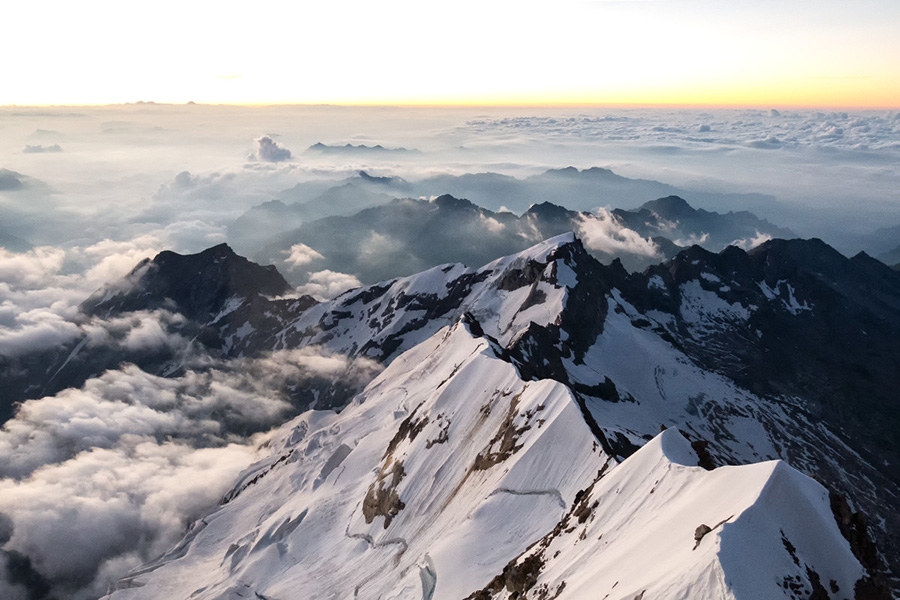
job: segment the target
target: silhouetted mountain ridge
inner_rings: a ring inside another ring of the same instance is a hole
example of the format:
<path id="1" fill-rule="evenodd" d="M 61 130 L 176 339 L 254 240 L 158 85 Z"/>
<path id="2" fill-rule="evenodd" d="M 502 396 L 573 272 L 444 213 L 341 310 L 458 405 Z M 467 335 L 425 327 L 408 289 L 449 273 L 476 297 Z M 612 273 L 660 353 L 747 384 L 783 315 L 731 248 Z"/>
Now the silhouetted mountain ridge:
<path id="1" fill-rule="evenodd" d="M 497 256 L 518 252 L 541 240 L 571 231 L 583 236 L 590 252 L 603 263 L 618 258 L 628 270 L 639 270 L 676 254 L 681 248 L 680 243 L 702 237 L 704 246 L 715 251 L 734 241 L 750 246 L 755 238 L 761 240 L 780 233 L 792 234 L 746 212 L 722 214 L 695 209 L 680 197 L 672 196 L 647 203 L 637 211 L 617 210 L 599 215 L 571 210 L 546 201 L 531 205 L 520 217 L 507 211 L 493 212 L 467 200 L 443 194 L 430 200 L 407 198 L 368 208 L 350 216 L 334 216 L 303 224 L 293 231 L 278 236 L 253 257 L 261 262 L 276 264 L 297 283 L 304 283 L 303 271 L 298 271 L 289 258 L 292 246 L 303 243 L 323 257 L 303 266 L 311 272 L 327 270 L 351 274 L 366 283 L 407 275 L 447 262 L 461 262 L 471 265 L 484 263 Z"/>
<path id="2" fill-rule="evenodd" d="M 645 237 L 664 236 L 681 245 L 696 243 L 708 249 L 717 251 L 729 245 L 740 245 L 747 248 L 771 238 L 792 238 L 797 236 L 789 229 L 778 227 L 748 211 L 720 213 L 694 208 L 680 196 L 671 195 L 644 203 L 637 210 L 616 209 L 612 211 L 624 225 Z"/>
<path id="3" fill-rule="evenodd" d="M 256 296 L 278 296 L 292 289 L 273 265 L 260 266 L 237 254 L 227 245 L 223 243 L 193 255 L 182 255 L 165 250 L 151 260 L 142 261 L 124 278 L 128 285 L 103 288 L 82 303 L 81 310 L 90 316 L 104 316 L 138 310 L 171 309 L 192 319 L 201 320 L 214 316 L 230 298 L 250 298 Z"/>

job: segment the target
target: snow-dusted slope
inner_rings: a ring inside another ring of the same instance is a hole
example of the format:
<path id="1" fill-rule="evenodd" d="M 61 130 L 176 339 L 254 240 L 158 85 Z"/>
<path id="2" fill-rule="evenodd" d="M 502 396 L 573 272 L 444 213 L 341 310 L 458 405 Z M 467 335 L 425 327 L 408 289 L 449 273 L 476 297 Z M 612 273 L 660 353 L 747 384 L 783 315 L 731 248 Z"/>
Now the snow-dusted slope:
<path id="1" fill-rule="evenodd" d="M 568 289 L 575 286 L 574 274 L 560 257 L 560 251 L 575 242 L 573 234 L 569 233 L 548 240 L 520 253 L 496 260 L 478 269 L 473 269 L 461 264 L 451 264 L 433 268 L 418 274 L 355 290 L 299 313 L 289 311 L 285 312 L 283 329 L 271 340 L 247 339 L 248 346 L 294 347 L 308 345 L 322 345 L 333 351 L 354 355 L 359 354 L 386 361 L 427 338 L 440 328 L 453 323 L 465 312 L 471 312 L 490 334 L 506 345 L 533 322 L 553 323 L 563 310 Z"/>

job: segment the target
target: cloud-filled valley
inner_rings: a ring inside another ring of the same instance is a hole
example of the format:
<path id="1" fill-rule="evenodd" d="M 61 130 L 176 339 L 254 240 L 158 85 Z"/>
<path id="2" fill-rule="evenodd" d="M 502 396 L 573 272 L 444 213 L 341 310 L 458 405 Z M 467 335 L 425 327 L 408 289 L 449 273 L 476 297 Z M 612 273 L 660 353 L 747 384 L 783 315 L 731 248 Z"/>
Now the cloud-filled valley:
<path id="1" fill-rule="evenodd" d="M 631 271 L 641 271 L 696 243 L 715 253 L 732 244 L 747 250 L 773 238 L 818 236 L 849 257 L 863 251 L 892 265 L 900 243 L 900 113 L 773 110 L 378 109 L 337 107 L 253 108 L 149 105 L 75 109 L 0 108 L 0 374 L 9 385 L 2 395 L 0 441 L 0 598 L 99 598 L 121 575 L 172 548 L 192 521 L 213 509 L 243 469 L 259 458 L 273 428 L 321 399 L 330 385 L 343 403 L 384 368 L 364 356 L 349 357 L 317 346 L 241 356 L 228 350 L 246 331 L 216 338 L 173 305 L 100 314 L 85 310 L 85 300 L 131 273 L 135 266 L 165 250 L 191 254 L 224 243 L 261 264 L 275 264 L 290 285 L 280 297 L 283 302 L 332 299 L 355 288 L 459 261 L 473 268 L 572 230 L 604 265 L 617 258 Z M 225 301 L 216 317 L 226 321 L 230 309 Z M 90 376 L 66 379 L 76 367 Z"/>
<path id="2" fill-rule="evenodd" d="M 311 379 L 340 381 L 341 388 L 357 391 L 379 371 L 376 364 L 306 348 L 279 352 L 257 359 L 214 360 L 198 352 L 181 375 L 163 377 L 126 364 L 51 396 L 25 401 L 0 431 L 0 511 L 13 530 L 1 553 L 27 556 L 53 597 L 96 598 L 126 571 L 158 556 L 177 542 L 187 525 L 215 507 L 240 471 L 251 463 L 267 431 L 296 413 L 289 390 L 306 387 Z M 24 573 L 10 571 L 1 579 L 15 580 Z M 143 322 L 152 327 L 157 318 Z M 141 332 L 141 324 L 128 334 Z"/>

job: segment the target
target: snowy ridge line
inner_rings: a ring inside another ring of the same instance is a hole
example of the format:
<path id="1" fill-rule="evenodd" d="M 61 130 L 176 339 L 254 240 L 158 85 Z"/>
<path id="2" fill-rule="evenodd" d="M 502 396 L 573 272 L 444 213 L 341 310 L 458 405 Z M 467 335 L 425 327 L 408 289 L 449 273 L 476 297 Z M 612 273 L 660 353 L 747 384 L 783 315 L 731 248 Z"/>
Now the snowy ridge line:
<path id="1" fill-rule="evenodd" d="M 567 505 L 559 491 L 554 489 L 548 490 L 516 490 L 508 488 L 498 488 L 490 493 L 489 497 L 498 494 L 508 494 L 516 496 L 550 496 L 556 499 L 563 510 L 567 509 Z"/>
<path id="2" fill-rule="evenodd" d="M 468 597 L 473 599 L 550 598 L 573 600 L 603 596 L 627 599 L 638 597 L 751 599 L 762 600 L 807 598 L 815 592 L 814 597 L 841 599 L 848 595 L 836 595 L 836 591 L 849 592 L 865 573 L 844 542 L 829 509 L 827 492 L 818 484 L 780 462 L 706 470 L 690 465 L 693 449 L 676 430 L 666 430 L 606 475 L 588 486 L 553 530 L 510 562 L 484 588 Z M 831 585 L 831 594 L 821 585 Z"/>
<path id="3" fill-rule="evenodd" d="M 457 324 L 436 334 L 391 364 L 358 399 L 338 415 L 300 416 L 271 437 L 273 450 L 298 437 L 297 431 L 307 431 L 290 449 L 303 459 L 282 464 L 219 510 L 216 517 L 187 556 L 168 562 L 160 572 L 136 579 L 145 587 L 115 592 L 113 598 L 187 597 L 202 587 L 196 600 L 222 600 L 230 584 L 240 579 L 266 598 L 292 597 L 290 590 L 303 589 L 308 596 L 411 597 L 433 594 L 433 600 L 459 599 L 476 587 L 476 583 L 542 535 L 606 457 L 591 450 L 592 440 L 568 391 L 556 381 L 522 382 L 509 364 L 495 358 L 485 342 Z M 362 499 L 372 488 L 376 473 L 383 473 L 384 498 L 396 492 L 403 505 L 388 524 L 378 513 L 364 520 Z M 262 549 L 222 563 L 229 546 L 243 547 L 250 528 L 285 532 L 277 542 L 278 552 Z M 323 468 L 344 443 L 349 449 L 340 466 L 321 478 Z M 470 469 L 480 451 L 491 449 L 499 462 Z M 395 415 L 400 388 L 408 406 L 417 408 L 404 416 Z M 303 521 L 289 521 L 301 509 L 310 511 Z M 191 566 L 196 559 L 212 568 L 210 573 Z M 343 519 L 344 535 L 328 534 Z M 275 580 L 266 576 L 273 568 L 284 574 Z M 444 431 L 446 442 L 427 445 Z M 570 456 L 585 457 L 572 470 Z M 460 573 L 460 577 L 440 578 L 437 573 Z M 428 506 L 445 507 L 439 512 L 422 511 Z M 397 552 L 372 552 L 387 547 L 397 548 Z M 305 428 L 302 423 L 314 417 L 318 421 Z M 484 545 L 486 532 L 496 542 Z M 423 571 L 423 555 L 432 560 Z M 525 483 L 540 473 L 532 487 Z"/>
<path id="4" fill-rule="evenodd" d="M 400 354 L 444 326 L 453 324 L 466 310 L 475 314 L 493 337 L 505 343 L 516 337 L 533 319 L 542 322 L 555 319 L 564 307 L 567 287 L 555 283 L 555 255 L 571 244 L 580 244 L 571 232 L 550 239 L 520 253 L 498 259 L 476 269 L 459 264 L 442 265 L 412 276 L 400 278 L 346 292 L 334 299 L 308 308 L 298 315 L 282 314 L 280 332 L 266 336 L 280 340 L 277 347 L 282 348 L 321 344 L 335 352 L 373 357 L 388 363 Z M 544 299 L 529 306 L 528 301 L 536 295 Z M 540 271 L 535 273 L 529 269 L 539 265 Z M 520 283 L 515 277 L 525 277 Z M 249 337 L 245 343 L 253 344 Z"/>

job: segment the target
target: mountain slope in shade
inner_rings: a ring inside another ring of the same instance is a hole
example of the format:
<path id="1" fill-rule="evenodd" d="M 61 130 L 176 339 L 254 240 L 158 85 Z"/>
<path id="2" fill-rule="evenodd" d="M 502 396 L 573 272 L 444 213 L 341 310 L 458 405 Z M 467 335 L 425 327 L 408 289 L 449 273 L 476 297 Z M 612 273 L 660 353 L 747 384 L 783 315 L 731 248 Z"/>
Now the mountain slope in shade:
<path id="1" fill-rule="evenodd" d="M 81 335 L 70 341 L 21 356 L 7 356 L 0 350 L 0 419 L 10 418 L 14 402 L 53 394 L 68 387 L 79 387 L 90 378 L 126 363 L 132 363 L 151 373 L 170 375 L 180 371 L 185 352 L 193 347 L 223 358 L 236 356 L 231 347 L 247 328 L 277 329 L 281 322 L 272 315 L 270 298 L 288 291 L 289 286 L 274 267 L 263 267 L 235 254 L 227 245 L 222 244 L 193 255 L 181 255 L 168 251 L 161 252 L 154 259 L 141 261 L 124 279 L 105 285 L 81 304 Z M 110 322 L 121 318 L 142 321 L 152 320 L 157 332 L 153 339 L 181 338 L 188 347 L 184 348 L 167 343 L 129 344 L 127 328 L 116 324 L 106 327 L 108 334 L 99 339 L 90 332 L 94 321 Z M 317 303 L 311 297 L 292 299 L 288 304 L 297 311 Z"/>
<path id="2" fill-rule="evenodd" d="M 213 316 L 232 297 L 278 296 L 290 290 L 287 283 L 273 266 L 263 267 L 235 254 L 225 243 L 192 255 L 182 255 L 169 251 L 160 252 L 154 259 L 142 261 L 121 283 L 104 287 L 85 301 L 81 307 L 82 311 L 95 317 L 137 310 L 152 310 L 158 308 L 170 308 L 192 319 L 203 319 Z"/>
<path id="3" fill-rule="evenodd" d="M 893 266 L 900 265 L 900 246 L 897 247 L 878 256 L 878 259 L 882 262 L 888 265 Z"/>
<path id="4" fill-rule="evenodd" d="M 548 201 L 578 211 L 593 211 L 601 205 L 629 209 L 638 207 L 649 199 L 676 195 L 690 199 L 692 203 L 703 207 L 740 206 L 760 207 L 770 210 L 778 206 L 773 196 L 751 193 L 713 193 L 684 190 L 671 185 L 651 180 L 627 178 L 602 167 L 593 167 L 580 170 L 572 167 L 558 169 L 553 169 L 521 179 L 495 172 L 467 173 L 460 175 L 438 174 L 417 180 L 409 180 L 399 177 L 377 177 L 363 171 L 338 183 L 338 187 L 348 182 L 365 189 L 375 190 L 368 184 L 377 184 L 378 189 L 395 197 L 430 197 L 446 194 L 469 199 L 476 204 L 497 213 L 504 208 L 520 214 L 526 211 L 532 205 Z M 298 186 L 281 194 L 279 199 L 295 206 L 301 214 L 311 208 L 301 205 L 312 200 L 327 184 L 322 181 Z M 319 218 L 332 213 L 305 216 L 305 218 Z M 308 186 L 314 191 L 311 196 L 304 186 Z M 328 209 L 320 204 L 316 209 Z"/>
<path id="5" fill-rule="evenodd" d="M 618 586 L 615 597 L 629 598 L 647 591 L 657 597 L 795 598 L 795 589 L 814 589 L 824 581 L 848 592 L 865 574 L 833 521 L 825 489 L 779 462 L 705 472 L 691 446 L 674 430 L 666 431 L 619 465 L 599 447 L 569 389 L 554 381 L 523 381 L 512 366 L 498 357 L 496 343 L 459 323 L 441 331 L 395 360 L 341 415 L 314 413 L 300 417 L 273 434 L 274 454 L 245 473 L 219 510 L 195 525 L 178 549 L 124 578 L 110 599 L 188 597 L 197 599 L 319 597 L 455 599 L 465 597 L 594 597 Z M 707 521 L 716 526 L 694 551 L 696 527 Z M 740 589 L 757 578 L 769 584 L 754 593 Z M 646 567 L 648 553 L 661 558 Z M 533 558 L 541 548 L 548 550 L 546 558 Z M 764 522 L 764 529 L 745 523 Z"/>
<path id="6" fill-rule="evenodd" d="M 848 259 L 819 240 L 772 240 L 747 253 L 731 248 L 716 254 L 692 247 L 668 263 L 631 276 L 629 286 L 623 286 L 623 296 L 643 313 L 655 309 L 666 313 L 667 329 L 699 364 L 727 376 L 742 387 L 765 396 L 789 395 L 808 400 L 808 409 L 844 435 L 875 464 L 893 479 L 900 479 L 900 442 L 895 390 L 900 386 L 900 357 L 896 340 L 900 334 L 900 279 L 894 271 L 863 254 Z"/>
<path id="7" fill-rule="evenodd" d="M 346 216 L 335 216 L 313 221 L 271 239 L 255 256 L 257 261 L 274 264 L 290 275 L 296 271 L 289 258 L 292 246 L 302 243 L 320 254 L 296 272 L 328 270 L 352 274 L 366 284 L 410 274 L 449 262 L 460 262 L 473 266 L 483 264 L 497 257 L 520 252 L 541 241 L 567 232 L 598 231 L 588 239 L 588 250 L 603 263 L 618 258 L 631 270 L 641 269 L 675 254 L 681 248 L 662 237 L 658 243 L 643 238 L 605 214 L 602 219 L 545 202 L 532 206 L 520 216 L 507 212 L 492 212 L 463 199 L 445 195 L 430 200 L 399 199 Z"/>
<path id="8" fill-rule="evenodd" d="M 898 240 L 900 240 L 900 224 L 891 226 L 883 227 L 864 235 L 858 235 L 858 246 L 865 252 L 880 259 L 882 255 L 891 253 L 898 248 Z"/>
<path id="9" fill-rule="evenodd" d="M 613 211 L 623 225 L 646 237 L 666 236 L 682 246 L 697 244 L 714 251 L 719 251 L 729 245 L 737 245 L 747 249 L 771 238 L 795 238 L 795 234 L 788 229 L 775 226 L 747 211 L 728 212 L 724 214 L 691 207 L 682 197 L 668 196 L 644 203 L 636 210 L 617 209 Z"/>
<path id="10" fill-rule="evenodd" d="M 241 252 L 255 257 L 272 237 L 294 231 L 303 224 L 334 216 L 351 217 L 361 210 L 387 205 L 391 199 L 435 198 L 444 195 L 467 199 L 484 210 L 493 213 L 513 212 L 523 216 L 532 206 L 548 203 L 563 207 L 574 213 L 594 212 L 603 207 L 613 208 L 629 221 L 622 226 L 637 229 L 642 237 L 663 237 L 682 246 L 699 243 L 716 252 L 736 240 L 748 247 L 757 241 L 773 237 L 794 237 L 793 233 L 745 211 L 718 213 L 712 211 L 741 207 L 772 211 L 777 205 L 773 198 L 757 194 L 717 194 L 688 191 L 654 181 L 629 179 L 599 167 L 579 170 L 569 166 L 521 179 L 495 173 L 452 175 L 442 174 L 415 181 L 394 177 L 377 177 L 363 171 L 338 182 L 307 182 L 284 191 L 274 200 L 252 208 L 229 227 L 229 241 Z M 672 197 L 687 198 L 693 205 L 707 209 L 692 209 L 689 218 L 676 219 L 663 207 L 650 207 Z M 542 231 L 541 240 L 563 231 Z M 497 256 L 482 256 L 474 264 L 480 264 Z M 399 271 L 383 277 L 411 274 Z M 478 243 L 478 238 L 470 238 L 463 243 Z M 278 261 L 280 257 L 263 258 L 267 262 Z M 506 252 L 523 250 L 525 245 Z M 531 244 L 539 240 L 529 236 Z M 648 262 L 635 266 L 643 268 Z"/>
<path id="11" fill-rule="evenodd" d="M 256 257 L 260 261 L 284 265 L 285 272 L 290 272 L 290 266 L 285 262 L 293 245 L 301 243 L 312 248 L 324 257 L 309 266 L 316 270 L 326 269 L 353 274 L 366 283 L 408 275 L 448 262 L 461 262 L 473 265 L 482 264 L 494 258 L 523 250 L 538 240 L 572 230 L 571 222 L 547 236 L 535 235 L 518 223 L 518 219 L 510 213 L 491 213 L 465 200 L 446 195 L 433 200 L 398 199 L 384 205 L 364 210 L 352 216 L 326 218 L 308 223 L 271 241 Z"/>
<path id="12" fill-rule="evenodd" d="M 34 247 L 31 243 L 24 239 L 2 230 L 0 230 L 0 247 L 10 252 L 21 253 L 27 252 Z"/>
<path id="13" fill-rule="evenodd" d="M 629 271 L 638 271 L 675 255 L 686 246 L 697 244 L 716 252 L 733 243 L 747 249 L 774 237 L 794 237 L 792 231 L 778 227 L 745 211 L 722 214 L 693 208 L 680 197 L 672 196 L 645 203 L 639 210 L 581 212 L 545 201 L 533 204 L 519 216 L 507 211 L 493 212 L 466 200 L 446 194 L 429 200 L 406 198 L 383 202 L 357 212 L 351 207 L 366 207 L 372 198 L 383 197 L 383 192 L 369 191 L 374 184 L 361 188 L 349 183 L 322 196 L 333 216 L 289 227 L 298 220 L 289 207 L 275 201 L 249 211 L 234 228 L 235 237 L 255 228 L 266 235 L 254 255 L 259 262 L 274 264 L 302 284 L 304 272 L 328 270 L 352 274 L 365 283 L 407 275 L 450 261 L 478 265 L 502 255 L 520 252 L 536 242 L 567 232 L 576 232 L 594 256 L 606 264 L 617 257 Z M 299 243 L 313 249 L 318 255 L 301 266 L 290 262 L 291 248 Z M 274 229 L 261 226 L 278 222 Z"/>
<path id="14" fill-rule="evenodd" d="M 150 311 L 161 309 L 183 315 L 196 330 L 196 339 L 209 349 L 233 356 L 232 348 L 236 339 L 252 330 L 271 330 L 279 325 L 270 308 L 274 306 L 290 306 L 292 310 L 302 310 L 316 304 L 315 300 L 307 296 L 285 302 L 271 299 L 292 290 L 274 266 L 262 266 L 238 255 L 225 243 L 196 254 L 183 256 L 166 250 L 152 259 L 141 262 L 122 280 L 103 287 L 81 304 L 81 312 L 92 317 L 108 318 L 136 311 Z"/>

